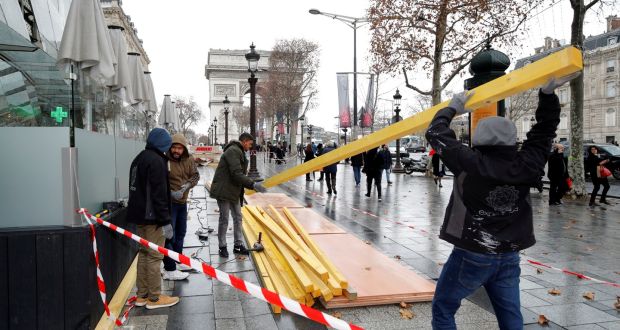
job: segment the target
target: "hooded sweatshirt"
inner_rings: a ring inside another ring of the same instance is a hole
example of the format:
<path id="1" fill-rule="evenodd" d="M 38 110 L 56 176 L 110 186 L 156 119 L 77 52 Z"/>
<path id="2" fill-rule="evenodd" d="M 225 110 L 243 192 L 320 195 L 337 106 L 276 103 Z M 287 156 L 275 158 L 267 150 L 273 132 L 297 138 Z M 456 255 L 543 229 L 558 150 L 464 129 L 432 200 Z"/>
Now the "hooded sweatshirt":
<path id="1" fill-rule="evenodd" d="M 172 141 L 168 132 L 160 128 L 155 128 L 149 133 L 145 150 L 138 154 L 130 166 L 129 181 L 128 221 L 142 225 L 155 225 L 162 226 L 170 223 L 170 210 L 171 206 L 170 193 L 167 164 L 167 156 L 163 153 L 169 149 Z"/>
<path id="2" fill-rule="evenodd" d="M 544 167 L 559 120 L 560 108 L 558 97 L 554 94 L 548 95 L 540 92 L 536 116 L 537 122 L 527 134 L 527 138 L 519 152 L 516 146 L 516 129 L 512 123 L 503 118 L 491 117 L 480 122 L 472 141 L 475 145 L 474 149 L 464 146 L 456 139 L 456 134 L 448 127 L 456 112 L 453 108 L 444 108 L 436 114 L 426 134 L 427 139 L 446 165 L 454 174 L 453 190 L 440 232 L 440 238 L 468 251 L 491 254 L 519 251 L 535 244 L 529 188 L 535 184 L 544 173 Z"/>
<path id="3" fill-rule="evenodd" d="M 187 146 L 187 139 L 181 134 L 175 134 L 172 138 L 172 145 L 179 144 L 183 146 L 184 151 L 179 160 L 173 157 L 171 152 L 168 153 L 170 174 L 169 173 L 170 187 L 171 191 L 178 191 L 184 183 L 189 183 L 190 187 L 184 192 L 183 196 L 180 200 L 172 199 L 172 202 L 178 204 L 185 204 L 190 190 L 192 188 L 198 183 L 200 176 L 195 162 L 193 158 L 189 153 Z"/>

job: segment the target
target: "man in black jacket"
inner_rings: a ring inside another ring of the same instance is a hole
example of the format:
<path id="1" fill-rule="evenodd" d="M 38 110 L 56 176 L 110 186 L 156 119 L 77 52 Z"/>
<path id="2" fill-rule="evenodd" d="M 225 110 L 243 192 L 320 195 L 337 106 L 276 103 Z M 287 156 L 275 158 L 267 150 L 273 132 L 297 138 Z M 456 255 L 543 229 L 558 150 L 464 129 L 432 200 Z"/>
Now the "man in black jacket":
<path id="1" fill-rule="evenodd" d="M 554 146 L 553 153 L 549 156 L 548 165 L 548 171 L 547 176 L 550 182 L 549 199 L 549 205 L 558 205 L 562 204 L 561 199 L 568 190 L 568 185 L 566 181 L 568 177 L 567 162 L 564 156 L 564 147 L 561 143 Z"/>
<path id="2" fill-rule="evenodd" d="M 436 114 L 426 134 L 427 139 L 454 175 L 453 190 L 440 233 L 440 238 L 456 245 L 444 267 L 438 281 L 432 307 L 434 329 L 456 329 L 454 316 L 462 300 L 483 285 L 493 305 L 500 329 L 521 329 L 523 325 L 519 297 L 519 251 L 534 245 L 531 202 L 528 189 L 544 174 L 544 167 L 559 120 L 560 104 L 553 90 L 575 76 L 555 80 L 551 80 L 539 91 L 539 104 L 535 114 L 537 122 L 529 132 L 521 150 L 517 152 L 516 139 L 516 128 L 513 122 L 503 117 L 490 117 L 479 122 L 472 140 L 473 149 L 462 145 L 449 126 L 454 116 L 466 113 L 465 105 L 471 94 L 462 93 L 455 95 L 448 107 L 441 110 Z"/>
<path id="3" fill-rule="evenodd" d="M 130 168 L 128 212 L 127 218 L 129 222 L 137 223 L 137 235 L 160 246 L 164 246 L 165 240 L 172 238 L 173 230 L 171 224 L 171 205 L 168 166 L 168 159 L 165 153 L 171 148 L 172 140 L 166 129 L 155 128 L 148 135 L 146 147 L 133 161 Z M 164 256 L 141 245 L 138 257 L 137 280 L 137 297 L 136 306 L 144 306 L 148 309 L 153 309 L 173 306 L 179 302 L 179 297 L 172 297 L 161 294 L 161 287 L 160 266 Z"/>

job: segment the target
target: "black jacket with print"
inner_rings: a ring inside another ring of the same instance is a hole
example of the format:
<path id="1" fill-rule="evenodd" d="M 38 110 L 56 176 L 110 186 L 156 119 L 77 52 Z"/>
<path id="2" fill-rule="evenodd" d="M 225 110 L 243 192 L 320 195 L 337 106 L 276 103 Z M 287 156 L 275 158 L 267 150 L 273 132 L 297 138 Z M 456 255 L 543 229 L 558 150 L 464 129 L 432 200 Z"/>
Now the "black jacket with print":
<path id="1" fill-rule="evenodd" d="M 535 244 L 533 229 L 533 216 L 529 190 L 544 174 L 544 167 L 559 120 L 560 106 L 556 94 L 548 95 L 539 92 L 539 104 L 535 114 L 537 122 L 527 134 L 527 138 L 519 152 L 515 146 L 487 146 L 471 149 L 457 140 L 455 134 L 449 127 L 450 123 L 456 112 L 451 108 L 444 108 L 436 114 L 426 134 L 427 139 L 454 175 L 453 190 L 440 232 L 440 238 L 449 242 L 456 246 L 473 252 L 494 254 L 523 250 Z"/>

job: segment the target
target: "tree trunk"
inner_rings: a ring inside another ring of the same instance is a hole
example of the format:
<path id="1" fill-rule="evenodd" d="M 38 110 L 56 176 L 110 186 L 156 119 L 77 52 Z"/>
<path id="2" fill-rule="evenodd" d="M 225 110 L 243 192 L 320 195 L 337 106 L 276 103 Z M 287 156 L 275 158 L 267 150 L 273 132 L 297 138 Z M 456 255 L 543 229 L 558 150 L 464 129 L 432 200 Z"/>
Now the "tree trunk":
<path id="1" fill-rule="evenodd" d="M 583 158 L 583 106 L 584 102 L 583 79 L 583 74 L 570 82 L 571 97 L 570 114 L 570 126 L 571 124 L 570 141 L 569 174 L 573 179 L 573 195 L 581 197 L 586 195 L 585 179 L 584 175 Z M 571 4 L 573 9 L 573 20 L 571 26 L 571 44 L 582 50 L 583 43 L 583 23 L 586 10 L 583 0 L 571 0 Z"/>
<path id="2" fill-rule="evenodd" d="M 442 55 L 447 24 L 447 15 L 446 10 L 447 4 L 447 0 L 443 0 L 441 6 L 437 21 L 437 31 L 434 50 L 434 58 L 432 78 L 432 104 L 435 105 L 441 103 L 441 77 Z"/>

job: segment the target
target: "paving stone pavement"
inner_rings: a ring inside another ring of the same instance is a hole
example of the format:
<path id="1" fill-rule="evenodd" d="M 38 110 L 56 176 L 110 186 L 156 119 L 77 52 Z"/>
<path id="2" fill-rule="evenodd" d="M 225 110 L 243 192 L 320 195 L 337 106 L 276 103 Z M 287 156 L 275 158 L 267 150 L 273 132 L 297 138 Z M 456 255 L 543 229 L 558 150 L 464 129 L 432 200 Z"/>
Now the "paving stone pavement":
<path id="1" fill-rule="evenodd" d="M 563 206 L 549 207 L 547 192 L 539 193 L 532 190 L 537 245 L 522 252 L 521 300 L 525 329 L 538 329 L 538 315 L 543 314 L 550 320 L 548 329 L 620 329 L 620 311 L 614 309 L 614 303 L 620 294 L 620 289 L 545 269 L 541 273 L 525 259 L 531 259 L 616 283 L 620 282 L 620 206 L 590 209 L 585 201 L 566 200 Z M 337 178 L 338 196 L 327 196 L 324 182 L 315 181 L 307 182 L 301 177 L 270 190 L 284 193 L 331 219 L 334 223 L 365 240 L 388 256 L 400 256 L 400 262 L 433 281 L 437 279 L 453 247 L 437 237 L 452 187 L 451 180 L 444 180 L 441 190 L 434 185 L 432 180 L 421 175 L 392 174 L 393 184 L 387 187 L 383 179 L 383 201 L 379 203 L 374 192 L 372 198 L 365 198 L 365 178 L 363 174 L 362 187 L 355 188 L 351 166 L 339 164 Z M 181 303 L 171 308 L 151 311 L 141 308 L 133 309 L 125 329 L 324 329 L 324 326 L 287 312 L 275 316 L 267 304 L 196 272 L 187 280 L 178 282 L 162 281 L 165 294 L 181 295 Z M 204 261 L 253 283 L 259 283 L 251 259 L 225 261 L 217 255 L 217 205 L 203 188 L 205 179 L 210 181 L 214 169 L 201 167 L 201 181 L 193 191 L 185 247 L 185 254 L 194 253 Z M 340 312 L 344 320 L 369 329 L 430 329 L 431 303 L 415 303 L 412 308 L 415 317 L 410 320 L 401 319 L 398 305 L 331 310 L 327 313 Z M 483 288 L 464 301 L 456 317 L 458 329 L 498 329 L 492 307 Z M 282 165 L 266 164 L 259 160 L 259 171 L 267 177 L 295 164 Z M 207 241 L 200 241 L 194 233 L 201 226 L 215 229 Z M 588 291 L 596 294 L 591 302 L 581 296 Z M 555 297 L 546 292 L 553 287 L 563 293 Z M 232 247 L 232 228 L 228 229 L 227 238 Z"/>

